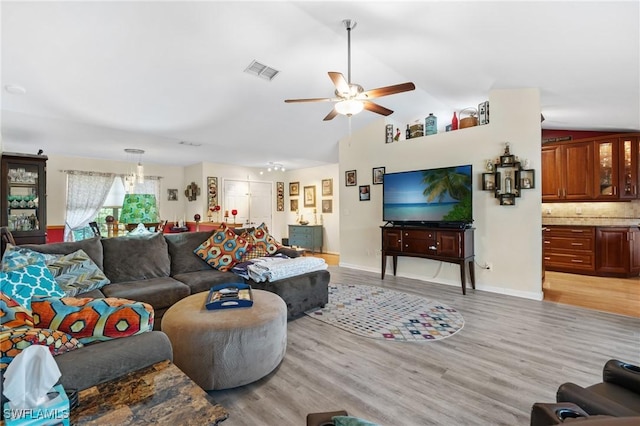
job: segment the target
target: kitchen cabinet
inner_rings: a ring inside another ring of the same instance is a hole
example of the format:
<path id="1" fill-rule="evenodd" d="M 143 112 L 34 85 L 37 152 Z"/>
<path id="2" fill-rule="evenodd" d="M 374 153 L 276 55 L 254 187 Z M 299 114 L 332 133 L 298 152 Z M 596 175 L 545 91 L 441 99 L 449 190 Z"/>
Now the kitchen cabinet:
<path id="1" fill-rule="evenodd" d="M 0 177 L 1 181 L 0 188 L 0 226 L 6 226 L 13 236 L 17 244 L 44 244 L 46 240 L 46 166 L 47 156 L 12 153 L 2 153 L 0 164 Z M 1 246 L 0 252 L 4 253 L 4 246 Z"/>
<path id="2" fill-rule="evenodd" d="M 475 290 L 474 247 L 473 236 L 475 231 L 471 228 L 461 229 L 447 229 L 432 227 L 424 227 L 382 226 L 382 259 L 381 278 L 384 279 L 386 270 L 387 256 L 392 256 L 393 274 L 396 275 L 397 267 L 397 258 L 402 256 L 423 258 L 459 264 L 460 269 L 462 293 L 466 295 L 466 268 L 468 264 L 471 286 Z"/>
<path id="3" fill-rule="evenodd" d="M 595 227 L 581 226 L 577 227 L 565 226 L 546 226 L 543 242 L 544 265 L 546 270 L 576 273 L 591 274 L 595 274 Z"/>
<path id="4" fill-rule="evenodd" d="M 542 184 L 542 202 L 571 201 L 593 199 L 594 191 L 594 152 L 593 140 L 577 143 L 562 143 L 546 144 L 542 147 L 541 158 Z"/>
<path id="5" fill-rule="evenodd" d="M 640 179 L 640 139 L 638 136 L 631 135 L 619 137 L 619 197 L 624 200 L 629 199 L 636 199 L 640 198 L 638 187 Z"/>
<path id="6" fill-rule="evenodd" d="M 596 260 L 596 267 L 597 275 L 606 276 L 627 277 L 638 276 L 640 273 L 640 229 L 636 226 L 634 227 L 600 227 L 596 228 L 596 239 L 597 243 L 596 250 L 597 255 Z"/>
<path id="7" fill-rule="evenodd" d="M 594 193 L 594 199 L 601 200 L 614 200 L 619 198 L 619 145 L 617 137 L 594 141 L 594 154 L 595 158 L 594 165 L 594 180 L 595 184 Z"/>

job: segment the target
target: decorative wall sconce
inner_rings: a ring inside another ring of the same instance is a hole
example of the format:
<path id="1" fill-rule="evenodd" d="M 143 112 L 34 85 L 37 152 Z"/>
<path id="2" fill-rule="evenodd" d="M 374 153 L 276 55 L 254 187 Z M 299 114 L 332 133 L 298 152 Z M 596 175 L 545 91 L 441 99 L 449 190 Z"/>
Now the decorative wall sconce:
<path id="1" fill-rule="evenodd" d="M 190 201 L 194 201 L 196 200 L 198 195 L 200 195 L 200 189 L 195 182 L 190 182 L 192 183 L 188 185 L 185 190 L 185 195 L 189 202 Z"/>

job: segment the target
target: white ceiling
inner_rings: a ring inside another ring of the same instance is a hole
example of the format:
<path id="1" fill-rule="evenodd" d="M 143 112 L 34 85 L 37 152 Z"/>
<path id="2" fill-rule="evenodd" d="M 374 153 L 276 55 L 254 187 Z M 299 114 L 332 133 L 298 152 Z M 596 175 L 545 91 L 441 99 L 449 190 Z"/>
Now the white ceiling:
<path id="1" fill-rule="evenodd" d="M 413 81 L 417 90 L 378 99 L 378 103 L 396 112 L 386 119 L 401 127 L 434 112 L 442 123 L 450 121 L 453 111 L 480 104 L 493 89 L 539 87 L 545 128 L 620 131 L 640 131 L 640 7 L 637 1 L 483 1 L 361 2 L 263 1 L 257 2 L 217 1 L 59 2 L 1 1 L 2 29 L 2 134 L 4 151 L 70 155 L 126 161 L 125 148 L 145 149 L 144 162 L 181 165 L 209 162 L 261 167 L 271 160 L 293 169 L 338 162 L 337 140 L 383 116 L 365 111 L 350 120 L 342 115 L 329 122 L 321 121 L 331 108 L 329 103 L 284 104 L 286 98 L 332 97 L 334 90 L 327 71 L 347 72 L 347 35 L 341 21 L 347 17 L 359 23 L 352 33 L 352 80 L 367 89 Z M 254 59 L 282 72 L 270 82 L 242 72 Z M 26 94 L 10 94 L 5 89 L 6 84 L 24 86 Z M 179 145 L 180 140 L 202 146 Z"/>

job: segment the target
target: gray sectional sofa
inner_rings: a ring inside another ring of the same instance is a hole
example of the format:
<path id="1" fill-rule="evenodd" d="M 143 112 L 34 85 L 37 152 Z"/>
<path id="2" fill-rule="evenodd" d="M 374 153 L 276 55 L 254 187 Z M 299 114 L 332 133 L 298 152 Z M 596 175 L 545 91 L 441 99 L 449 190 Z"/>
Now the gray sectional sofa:
<path id="1" fill-rule="evenodd" d="M 177 234 L 155 234 L 143 237 L 122 237 L 103 239 L 98 237 L 82 241 L 23 246 L 42 253 L 69 254 L 81 249 L 99 266 L 111 282 L 100 289 L 79 295 L 76 297 L 118 297 L 149 303 L 155 310 L 154 331 L 126 338 L 91 344 L 79 349 L 54 357 L 62 373 L 61 382 L 66 389 L 83 389 L 172 357 L 171 345 L 166 335 L 159 330 L 163 315 L 174 303 L 191 294 L 207 291 L 215 284 L 246 282 L 254 288 L 268 290 L 281 296 L 287 305 L 289 319 L 295 318 L 312 308 L 326 305 L 328 301 L 328 284 L 331 276 L 326 269 L 274 282 L 259 283 L 243 279 L 230 272 L 222 272 L 212 268 L 192 252 L 213 233 L 211 232 L 190 232 Z M 286 254 L 295 253 L 283 247 Z"/>

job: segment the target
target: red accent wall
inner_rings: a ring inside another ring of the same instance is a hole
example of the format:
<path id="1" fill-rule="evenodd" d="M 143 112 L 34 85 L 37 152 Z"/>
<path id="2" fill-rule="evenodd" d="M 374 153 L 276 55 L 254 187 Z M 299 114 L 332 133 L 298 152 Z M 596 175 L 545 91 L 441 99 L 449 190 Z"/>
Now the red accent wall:
<path id="1" fill-rule="evenodd" d="M 47 226 L 47 231 L 46 242 L 48 243 L 63 242 L 64 240 L 64 226 L 54 225 L 56 226 Z"/>

